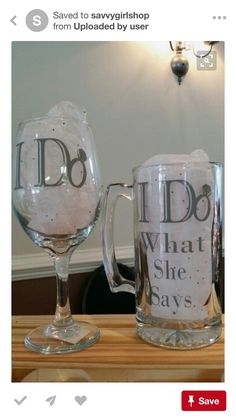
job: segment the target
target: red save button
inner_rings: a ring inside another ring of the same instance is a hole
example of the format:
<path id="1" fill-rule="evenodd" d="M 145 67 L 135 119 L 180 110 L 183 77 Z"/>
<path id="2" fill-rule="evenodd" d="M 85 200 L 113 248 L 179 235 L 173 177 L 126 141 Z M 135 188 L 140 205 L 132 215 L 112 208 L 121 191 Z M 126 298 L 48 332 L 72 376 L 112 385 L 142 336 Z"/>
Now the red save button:
<path id="1" fill-rule="evenodd" d="M 189 391 L 182 391 L 182 410 L 185 411 L 226 411 L 226 391 Z"/>

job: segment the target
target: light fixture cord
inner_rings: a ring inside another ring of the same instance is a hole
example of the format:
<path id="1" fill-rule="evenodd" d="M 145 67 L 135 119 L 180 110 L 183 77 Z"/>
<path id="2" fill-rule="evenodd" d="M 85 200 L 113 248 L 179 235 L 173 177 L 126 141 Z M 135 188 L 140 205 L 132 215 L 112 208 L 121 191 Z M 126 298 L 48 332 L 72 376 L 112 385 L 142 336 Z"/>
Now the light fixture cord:
<path id="1" fill-rule="evenodd" d="M 210 50 L 204 55 L 199 55 L 197 54 L 193 43 L 192 48 L 193 52 L 196 57 L 198 58 L 202 58 L 206 57 L 211 53 L 213 45 L 211 43 L 210 47 Z"/>

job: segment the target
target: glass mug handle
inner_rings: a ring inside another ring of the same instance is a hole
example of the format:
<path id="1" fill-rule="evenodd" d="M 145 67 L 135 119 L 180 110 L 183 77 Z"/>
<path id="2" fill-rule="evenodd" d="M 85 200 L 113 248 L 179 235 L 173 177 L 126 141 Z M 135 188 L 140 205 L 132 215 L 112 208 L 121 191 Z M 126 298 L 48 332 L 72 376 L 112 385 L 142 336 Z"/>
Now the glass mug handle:
<path id="1" fill-rule="evenodd" d="M 120 291 L 127 292 L 134 294 L 135 292 L 135 283 L 131 281 L 126 279 L 121 275 L 117 264 L 114 245 L 114 219 L 115 209 L 117 201 L 120 197 L 124 197 L 130 200 L 133 200 L 133 187 L 125 184 L 119 183 L 111 184 L 107 187 L 104 198 L 104 202 L 102 214 L 102 238 L 103 258 L 104 266 L 110 288 L 113 293 L 120 292 Z"/>

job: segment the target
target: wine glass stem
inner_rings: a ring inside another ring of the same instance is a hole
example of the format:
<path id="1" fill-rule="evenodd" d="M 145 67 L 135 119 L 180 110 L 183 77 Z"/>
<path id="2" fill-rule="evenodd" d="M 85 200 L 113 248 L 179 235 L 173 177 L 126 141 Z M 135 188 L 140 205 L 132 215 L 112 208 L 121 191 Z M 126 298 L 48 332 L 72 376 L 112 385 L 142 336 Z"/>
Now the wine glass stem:
<path id="1" fill-rule="evenodd" d="M 53 259 L 56 273 L 57 287 L 57 301 L 55 317 L 53 323 L 55 326 L 59 326 L 66 327 L 73 324 L 73 322 L 71 314 L 69 298 L 68 274 L 69 270 L 70 255 L 64 255 L 60 256 L 53 256 Z"/>

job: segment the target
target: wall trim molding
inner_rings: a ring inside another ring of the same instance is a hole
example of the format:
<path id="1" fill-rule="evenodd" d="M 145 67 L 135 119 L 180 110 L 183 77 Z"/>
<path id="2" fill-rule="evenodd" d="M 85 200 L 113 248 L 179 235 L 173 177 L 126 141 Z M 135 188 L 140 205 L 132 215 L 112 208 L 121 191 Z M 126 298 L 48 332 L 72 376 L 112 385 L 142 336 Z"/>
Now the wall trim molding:
<path id="1" fill-rule="evenodd" d="M 52 276 L 55 274 L 52 262 L 49 256 L 45 251 L 41 253 L 37 253 L 13 256 L 12 261 L 12 281 L 22 280 Z M 92 248 L 94 249 L 76 250 L 71 259 L 70 268 L 70 273 L 74 273 L 91 272 L 102 264 L 102 251 L 98 248 Z M 133 266 L 134 262 L 134 251 L 133 246 L 121 246 L 116 248 L 116 256 L 118 261 L 129 266 Z"/>

